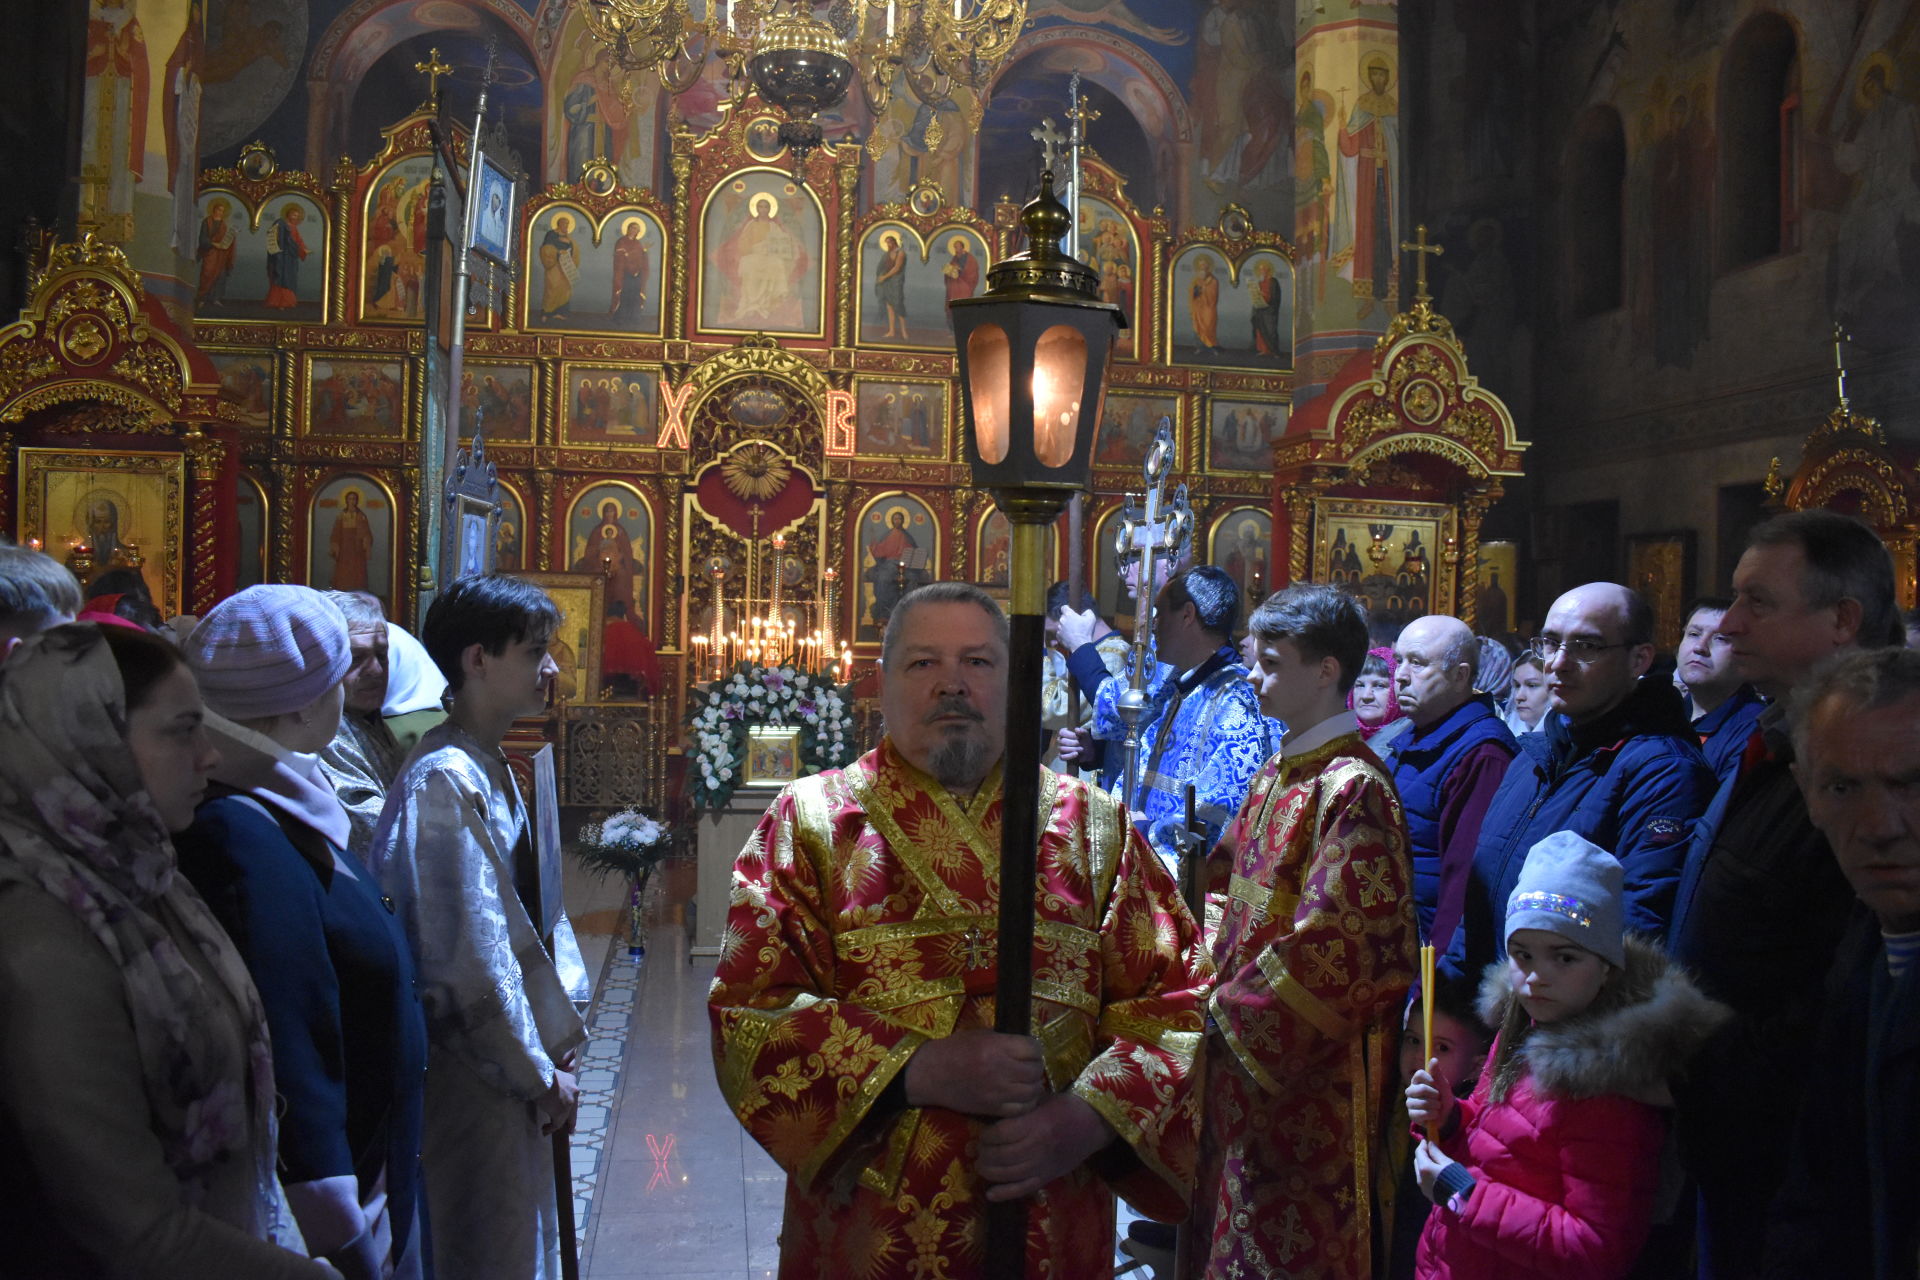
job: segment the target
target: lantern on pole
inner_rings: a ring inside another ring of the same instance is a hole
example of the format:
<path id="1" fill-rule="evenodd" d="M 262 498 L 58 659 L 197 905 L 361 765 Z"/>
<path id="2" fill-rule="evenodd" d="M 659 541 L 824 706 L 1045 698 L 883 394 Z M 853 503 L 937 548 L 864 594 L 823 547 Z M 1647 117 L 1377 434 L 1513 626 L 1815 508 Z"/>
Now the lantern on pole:
<path id="1" fill-rule="evenodd" d="M 1001 849 L 996 1030 L 1030 1036 L 1036 849 L 1038 841 L 1045 594 L 1050 577 L 1045 558 L 1045 530 L 1090 482 L 1093 440 L 1101 415 L 1113 341 L 1126 322 L 1120 308 L 1099 298 L 1099 275 L 1061 248 L 1073 217 L 1054 195 L 1052 172 L 1042 173 L 1040 193 L 1021 213 L 1030 247 L 990 268 L 986 294 L 948 303 L 958 356 L 966 453 L 976 487 L 988 490 L 1011 525 L 1009 686 Z M 1027 1213 L 1024 1201 L 989 1205 L 985 1259 L 989 1276 L 1023 1276 Z"/>

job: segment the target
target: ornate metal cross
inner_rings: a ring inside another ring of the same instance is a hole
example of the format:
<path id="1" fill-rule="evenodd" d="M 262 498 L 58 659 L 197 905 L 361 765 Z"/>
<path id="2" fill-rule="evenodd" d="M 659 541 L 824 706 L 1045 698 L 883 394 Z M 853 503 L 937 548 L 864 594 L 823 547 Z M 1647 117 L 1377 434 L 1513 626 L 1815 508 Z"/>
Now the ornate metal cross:
<path id="1" fill-rule="evenodd" d="M 1029 134 L 1041 147 L 1044 169 L 1057 173 L 1062 148 L 1070 139 L 1059 131 L 1051 117 L 1043 118 L 1040 125 L 1029 130 Z"/>
<path id="2" fill-rule="evenodd" d="M 433 109 L 438 110 L 438 85 L 439 79 L 452 73 L 455 68 L 441 62 L 437 47 L 432 47 L 426 60 L 414 63 L 414 69 L 429 78 L 429 104 Z"/>
<path id="3" fill-rule="evenodd" d="M 988 968 L 993 959 L 994 951 L 979 927 L 975 925 L 969 927 L 963 937 L 962 953 L 966 969 L 971 970 Z"/>
<path id="4" fill-rule="evenodd" d="M 1431 296 L 1428 290 L 1428 257 L 1437 257 L 1444 253 L 1444 247 L 1438 244 L 1429 244 L 1428 239 L 1428 229 L 1424 223 L 1416 226 L 1417 242 L 1402 241 L 1399 248 L 1404 252 L 1411 252 L 1419 255 L 1416 260 L 1416 302 L 1431 302 Z"/>

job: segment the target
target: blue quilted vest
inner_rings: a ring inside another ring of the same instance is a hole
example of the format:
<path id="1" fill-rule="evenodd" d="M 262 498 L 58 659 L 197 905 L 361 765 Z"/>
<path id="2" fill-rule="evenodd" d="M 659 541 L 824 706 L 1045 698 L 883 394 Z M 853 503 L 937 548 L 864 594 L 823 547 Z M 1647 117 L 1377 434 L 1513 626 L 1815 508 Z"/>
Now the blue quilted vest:
<path id="1" fill-rule="evenodd" d="M 1429 939 L 1437 910 L 1441 871 L 1440 818 L 1443 787 L 1457 763 L 1474 748 L 1489 741 L 1503 743 L 1510 753 L 1516 750 L 1515 740 L 1493 707 L 1490 695 L 1476 695 L 1435 724 L 1402 733 L 1388 748 L 1385 762 L 1398 790 L 1409 833 L 1420 938 Z"/>

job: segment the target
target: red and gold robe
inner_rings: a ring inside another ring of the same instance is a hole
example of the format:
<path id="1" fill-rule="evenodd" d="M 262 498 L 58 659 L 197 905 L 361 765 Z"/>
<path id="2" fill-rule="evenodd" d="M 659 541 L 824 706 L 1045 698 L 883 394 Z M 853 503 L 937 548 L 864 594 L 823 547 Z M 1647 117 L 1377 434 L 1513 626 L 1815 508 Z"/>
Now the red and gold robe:
<path id="1" fill-rule="evenodd" d="M 1271 1276 L 1364 1278 L 1370 1275 L 1370 1160 L 1384 1102 L 1398 1086 L 1391 1057 L 1394 1021 L 1416 973 L 1417 944 L 1407 832 L 1393 785 L 1346 713 L 1288 743 L 1255 776 L 1246 802 L 1221 843 L 1232 874 L 1210 897 L 1209 914 L 1220 913 L 1211 951 L 1221 978 L 1210 999 L 1204 1123 L 1194 1219 L 1182 1274 L 1232 1280 Z"/>
<path id="2" fill-rule="evenodd" d="M 985 1186 L 973 1170 L 982 1121 L 937 1107 L 875 1114 L 875 1103 L 925 1040 L 993 1023 L 1001 798 L 999 767 L 965 806 L 885 743 L 849 767 L 794 782 L 775 800 L 736 862 L 732 902 L 710 1004 L 719 1086 L 738 1118 L 788 1173 L 781 1275 L 960 1280 L 983 1273 Z M 1114 1245 L 1113 1186 L 1142 1212 L 1170 1221 L 1186 1216 L 1200 1119 L 1194 1076 L 1210 970 L 1199 934 L 1170 877 L 1109 798 L 1078 781 L 1042 771 L 1032 1020 L 1054 1091 L 1070 1091 L 1090 1103 L 1122 1139 L 1029 1201 L 1029 1277 L 1110 1276 Z"/>

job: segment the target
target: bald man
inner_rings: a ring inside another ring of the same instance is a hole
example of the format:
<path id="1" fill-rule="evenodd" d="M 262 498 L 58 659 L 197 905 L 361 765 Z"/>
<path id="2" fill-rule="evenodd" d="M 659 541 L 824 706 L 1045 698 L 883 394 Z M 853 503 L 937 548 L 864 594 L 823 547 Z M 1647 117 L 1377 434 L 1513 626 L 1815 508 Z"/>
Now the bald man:
<path id="1" fill-rule="evenodd" d="M 1395 644 L 1395 682 L 1399 708 L 1412 725 L 1385 748 L 1382 758 L 1396 784 L 1409 830 L 1416 908 L 1421 941 L 1445 951 L 1461 915 L 1469 876 L 1485 814 L 1518 748 L 1489 695 L 1475 692 L 1479 655 L 1478 640 L 1466 623 L 1446 615 L 1428 615 L 1405 626 Z"/>
<path id="2" fill-rule="evenodd" d="M 1714 795 L 1716 780 L 1700 751 L 1683 702 L 1669 680 L 1644 678 L 1654 661 L 1651 609 L 1638 593 L 1616 583 L 1589 583 L 1557 598 L 1532 649 L 1546 675 L 1549 707 L 1540 732 L 1527 735 L 1485 815 L 1467 887 L 1461 927 L 1456 930 L 1442 965 L 1452 973 L 1477 975 L 1502 952 L 1501 922 L 1529 848 L 1554 832 L 1571 831 L 1614 853 L 1625 868 L 1626 928 L 1656 938 L 1664 937 L 1689 839 Z"/>

